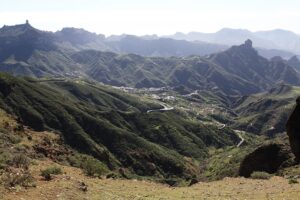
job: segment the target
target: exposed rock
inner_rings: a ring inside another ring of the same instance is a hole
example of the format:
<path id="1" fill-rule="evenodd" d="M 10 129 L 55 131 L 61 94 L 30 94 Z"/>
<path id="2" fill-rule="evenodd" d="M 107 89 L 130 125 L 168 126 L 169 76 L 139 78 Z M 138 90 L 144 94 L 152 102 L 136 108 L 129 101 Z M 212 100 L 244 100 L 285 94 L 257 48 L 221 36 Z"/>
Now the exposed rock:
<path id="1" fill-rule="evenodd" d="M 79 189 L 83 191 L 83 192 L 87 192 L 88 190 L 88 185 L 83 182 L 80 182 L 79 185 Z"/>
<path id="2" fill-rule="evenodd" d="M 296 101 L 297 103 L 295 108 L 288 120 L 286 127 L 287 133 L 289 137 L 289 140 L 292 152 L 293 152 L 296 157 L 296 161 L 299 162 L 300 160 L 300 123 L 299 125 L 300 119 L 300 97 L 298 97 Z"/>
<path id="3" fill-rule="evenodd" d="M 271 143 L 273 144 L 268 144 L 260 147 L 255 150 L 255 151 L 246 156 L 242 163 L 241 164 L 239 171 L 239 175 L 242 176 L 246 177 L 250 177 L 251 173 L 255 171 L 264 171 L 270 173 L 275 173 L 280 167 L 284 162 L 291 158 L 289 146 L 285 144 L 281 144 Z"/>
<path id="4" fill-rule="evenodd" d="M 249 48 L 252 48 L 252 41 L 249 39 L 245 41 L 245 46 Z"/>

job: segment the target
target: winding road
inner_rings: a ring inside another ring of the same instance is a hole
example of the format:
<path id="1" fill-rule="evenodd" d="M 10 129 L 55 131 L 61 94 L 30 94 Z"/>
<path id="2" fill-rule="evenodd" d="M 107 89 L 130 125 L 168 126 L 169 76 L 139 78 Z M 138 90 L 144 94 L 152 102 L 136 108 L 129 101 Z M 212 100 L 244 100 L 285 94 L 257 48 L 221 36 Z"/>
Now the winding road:
<path id="1" fill-rule="evenodd" d="M 147 113 L 156 112 L 167 111 L 174 110 L 174 107 L 170 107 L 162 103 L 159 104 L 164 107 L 160 109 L 158 109 L 148 110 Z"/>
<path id="2" fill-rule="evenodd" d="M 243 144 L 245 140 L 244 139 L 240 133 L 240 131 L 235 130 L 235 132 L 239 137 L 241 140 L 237 145 L 237 147 L 239 147 Z"/>
<path id="3" fill-rule="evenodd" d="M 245 141 L 246 140 L 242 137 L 241 133 L 242 132 L 238 130 L 234 130 L 234 131 L 240 139 L 240 141 L 237 145 L 237 147 L 240 147 Z M 220 128 L 219 126 L 218 129 L 220 130 L 226 127 L 226 124 L 221 124 Z"/>

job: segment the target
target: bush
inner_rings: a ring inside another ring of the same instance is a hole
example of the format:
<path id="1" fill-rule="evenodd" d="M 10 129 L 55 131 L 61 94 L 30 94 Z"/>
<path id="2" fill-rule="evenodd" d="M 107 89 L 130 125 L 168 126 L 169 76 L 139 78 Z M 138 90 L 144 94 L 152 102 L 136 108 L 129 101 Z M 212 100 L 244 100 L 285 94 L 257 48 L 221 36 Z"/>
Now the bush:
<path id="1" fill-rule="evenodd" d="M 289 180 L 289 184 L 294 184 L 299 183 L 297 179 L 295 178 L 290 178 Z"/>
<path id="2" fill-rule="evenodd" d="M 35 187 L 35 181 L 33 177 L 29 171 L 27 170 L 23 171 L 10 173 L 8 172 L 4 173 L 1 180 L 5 187 L 9 188 L 10 187 L 14 187 L 18 185 L 20 186 L 27 187 Z"/>
<path id="3" fill-rule="evenodd" d="M 113 172 L 108 174 L 107 173 L 106 178 L 110 178 L 115 179 L 121 177 L 119 175 Z"/>
<path id="4" fill-rule="evenodd" d="M 11 154 L 10 154 L 7 152 L 2 152 L 4 153 L 0 153 L 0 169 L 5 169 L 8 165 L 11 158 Z"/>
<path id="5" fill-rule="evenodd" d="M 26 155 L 22 154 L 17 154 L 19 155 L 15 155 L 9 162 L 9 164 L 17 168 L 22 168 L 27 170 L 28 169 L 30 164 L 30 160 Z"/>
<path id="6" fill-rule="evenodd" d="M 52 179 L 52 176 L 50 175 L 55 175 L 62 174 L 62 169 L 60 167 L 56 166 L 51 166 L 53 167 L 49 167 L 41 171 L 41 177 L 42 175 L 45 179 L 46 180 L 48 181 Z"/>
<path id="7" fill-rule="evenodd" d="M 14 135 L 10 135 L 8 138 L 8 139 L 11 143 L 16 144 L 20 143 L 22 139 L 21 138 L 20 136 Z"/>
<path id="8" fill-rule="evenodd" d="M 103 174 L 106 170 L 104 165 L 102 163 L 95 159 L 91 158 L 87 158 L 86 160 L 82 162 L 82 164 L 81 168 L 82 168 L 86 175 L 91 176 L 99 176 Z"/>
<path id="9" fill-rule="evenodd" d="M 256 171 L 252 173 L 250 177 L 253 179 L 270 179 L 273 175 L 266 172 L 265 172 Z"/>

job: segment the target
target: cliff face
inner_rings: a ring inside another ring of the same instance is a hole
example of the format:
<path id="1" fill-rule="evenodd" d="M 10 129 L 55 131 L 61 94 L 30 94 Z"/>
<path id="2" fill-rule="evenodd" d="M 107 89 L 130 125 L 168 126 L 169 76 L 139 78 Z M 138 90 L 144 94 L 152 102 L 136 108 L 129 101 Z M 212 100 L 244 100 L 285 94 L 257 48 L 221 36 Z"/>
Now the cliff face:
<path id="1" fill-rule="evenodd" d="M 296 161 L 299 162 L 300 160 L 300 97 L 298 97 L 296 101 L 296 106 L 294 110 L 289 118 L 287 123 L 286 125 L 287 135 L 288 133 L 291 149 L 294 154 L 296 158 Z"/>

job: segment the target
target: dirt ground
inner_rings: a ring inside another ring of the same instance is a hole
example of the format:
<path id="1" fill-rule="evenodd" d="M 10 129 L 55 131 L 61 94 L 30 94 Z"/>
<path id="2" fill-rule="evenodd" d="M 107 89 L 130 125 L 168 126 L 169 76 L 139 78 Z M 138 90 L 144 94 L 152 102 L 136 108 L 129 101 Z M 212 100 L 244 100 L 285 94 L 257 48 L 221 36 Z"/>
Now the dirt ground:
<path id="1" fill-rule="evenodd" d="M 166 185 L 144 181 L 130 180 L 118 180 L 108 179 L 90 178 L 84 175 L 80 169 L 62 166 L 64 174 L 55 176 L 53 180 L 49 181 L 45 181 L 40 175 L 40 170 L 55 164 L 50 161 L 40 161 L 35 165 L 31 165 L 31 171 L 37 181 L 35 188 L 26 188 L 17 187 L 11 190 L 4 189 L 0 189 L 0 199 L 9 200 L 31 200 L 35 199 L 42 200 L 83 200 L 87 199 L 104 200 L 141 200 L 145 199 L 152 200 L 169 200 L 184 199 L 188 200 L 192 199 L 203 200 L 207 199 L 230 200 L 257 200 L 261 199 L 288 200 L 296 200 L 300 199 L 300 183 L 293 184 L 289 184 L 287 179 L 280 177 L 273 177 L 269 180 L 259 180 L 240 178 L 226 178 L 220 181 L 205 183 L 199 183 L 189 187 L 170 187 Z M 87 191 L 83 191 L 81 185 L 83 181 L 87 187 Z"/>

